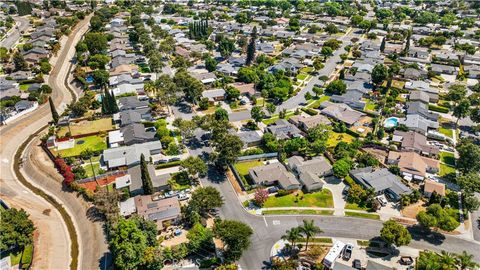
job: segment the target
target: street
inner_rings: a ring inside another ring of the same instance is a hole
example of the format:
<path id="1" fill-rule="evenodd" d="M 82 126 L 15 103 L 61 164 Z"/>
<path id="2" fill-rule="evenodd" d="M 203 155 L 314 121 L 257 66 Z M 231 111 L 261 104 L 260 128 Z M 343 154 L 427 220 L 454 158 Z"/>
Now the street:
<path id="1" fill-rule="evenodd" d="M 24 17 L 13 17 L 13 18 L 17 24 L 8 32 L 6 37 L 0 43 L 0 47 L 4 47 L 10 50 L 10 49 L 14 47 L 20 39 L 23 32 L 28 29 L 29 25 L 29 21 L 28 18 Z"/>

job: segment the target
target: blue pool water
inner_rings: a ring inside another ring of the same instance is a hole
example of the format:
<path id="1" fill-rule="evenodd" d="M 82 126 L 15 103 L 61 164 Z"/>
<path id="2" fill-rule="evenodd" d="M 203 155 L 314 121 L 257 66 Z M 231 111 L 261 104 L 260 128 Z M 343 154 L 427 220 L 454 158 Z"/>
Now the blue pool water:
<path id="1" fill-rule="evenodd" d="M 387 128 L 393 128 L 397 126 L 398 124 L 398 118 L 394 117 L 389 117 L 391 118 L 386 119 L 384 123 L 384 127 Z"/>
<path id="2" fill-rule="evenodd" d="M 94 79 L 93 81 L 93 76 L 92 75 L 88 75 L 86 78 L 86 82 L 89 83 L 93 83 Z"/>

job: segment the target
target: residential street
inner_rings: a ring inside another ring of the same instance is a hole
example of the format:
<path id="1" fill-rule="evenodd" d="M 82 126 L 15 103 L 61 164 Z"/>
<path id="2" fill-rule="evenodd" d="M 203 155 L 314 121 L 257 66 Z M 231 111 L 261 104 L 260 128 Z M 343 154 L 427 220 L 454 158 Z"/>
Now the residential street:
<path id="1" fill-rule="evenodd" d="M 0 153 L 2 157 L 1 168 L 0 190 L 1 198 L 13 207 L 22 208 L 27 211 L 37 228 L 38 238 L 35 248 L 34 269 L 69 269 L 70 261 L 70 236 L 60 215 L 50 204 L 20 184 L 16 179 L 12 161 L 19 146 L 32 134 L 47 124 L 51 118 L 48 102 L 35 111 L 17 119 L 10 124 L 0 128 L 1 139 L 0 146 Z M 79 269 L 95 269 L 100 267 L 99 259 L 107 249 L 103 236 L 103 232 L 100 226 L 92 226 L 82 223 L 82 218 L 85 219 L 85 212 L 79 211 L 77 207 L 82 204 L 77 198 L 77 205 L 70 201 L 63 201 L 62 191 L 49 188 L 49 183 L 40 178 L 40 174 L 31 174 L 32 164 L 28 163 L 29 159 L 23 159 L 23 162 L 27 162 L 23 167 L 29 173 L 26 178 L 33 177 L 32 183 L 50 194 L 67 208 L 68 212 L 76 223 L 77 236 L 79 243 Z M 57 58 L 51 61 L 57 63 L 48 78 L 48 83 L 53 89 L 52 98 L 57 107 L 57 111 L 62 111 L 66 104 L 70 103 L 72 97 L 65 87 L 64 83 L 68 74 L 70 62 L 75 52 L 74 46 L 88 29 L 90 16 L 80 22 L 66 41 L 62 42 L 62 48 Z M 92 245 L 99 249 L 100 254 L 85 253 L 92 248 Z M 48 214 L 41 213 L 48 209 L 53 210 Z M 37 173 L 44 170 L 36 168 Z M 96 239 L 91 235 L 100 236 Z"/>
<path id="2" fill-rule="evenodd" d="M 16 23 L 16 24 L 8 33 L 5 39 L 3 39 L 0 43 L 0 47 L 4 47 L 8 49 L 10 49 L 14 47 L 20 39 L 22 32 L 29 28 L 29 22 L 28 18 L 24 17 L 20 17 L 16 16 L 18 17 L 13 17 Z"/>

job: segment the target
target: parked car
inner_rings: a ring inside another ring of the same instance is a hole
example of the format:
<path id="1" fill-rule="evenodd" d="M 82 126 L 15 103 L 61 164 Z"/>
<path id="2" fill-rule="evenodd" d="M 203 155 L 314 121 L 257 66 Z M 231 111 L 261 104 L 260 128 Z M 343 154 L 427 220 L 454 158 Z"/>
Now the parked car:
<path id="1" fill-rule="evenodd" d="M 361 265 L 361 261 L 359 259 L 355 259 L 352 264 L 352 267 L 356 269 L 360 269 L 362 268 Z"/>
<path id="2" fill-rule="evenodd" d="M 175 158 L 171 158 L 169 161 L 171 162 L 176 161 L 180 161 L 181 160 L 180 157 L 173 157 Z"/>
<path id="3" fill-rule="evenodd" d="M 353 248 L 354 248 L 352 244 L 347 244 L 345 247 L 343 255 L 344 260 L 348 261 L 351 257 L 352 256 Z"/>
<path id="4" fill-rule="evenodd" d="M 342 195 L 347 196 L 350 188 L 350 186 L 345 186 L 345 187 L 342 191 Z"/>
<path id="5" fill-rule="evenodd" d="M 276 187 L 272 187 L 268 188 L 269 195 L 270 194 L 278 192 L 278 188 Z"/>
<path id="6" fill-rule="evenodd" d="M 410 256 L 401 256 L 400 260 L 400 264 L 405 265 L 409 265 L 413 264 L 413 258 Z"/>
<path id="7" fill-rule="evenodd" d="M 387 205 L 387 200 L 384 198 L 386 197 L 380 196 L 378 198 L 377 196 L 377 200 L 383 208 L 385 206 Z"/>

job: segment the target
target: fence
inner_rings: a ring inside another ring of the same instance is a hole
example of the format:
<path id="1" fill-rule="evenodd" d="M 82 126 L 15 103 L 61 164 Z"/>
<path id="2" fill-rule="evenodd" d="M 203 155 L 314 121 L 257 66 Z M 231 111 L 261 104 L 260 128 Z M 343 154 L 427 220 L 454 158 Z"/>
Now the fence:
<path id="1" fill-rule="evenodd" d="M 86 178 L 75 181 L 80 184 L 91 182 L 95 181 L 95 179 L 100 180 L 98 179 L 106 178 L 114 176 L 118 177 L 126 174 L 126 171 L 112 171 L 114 172 L 109 172 L 102 174 L 96 176 L 95 178 L 93 177 Z"/>
<path id="2" fill-rule="evenodd" d="M 242 156 L 237 158 L 237 161 L 244 161 L 258 159 L 269 158 L 273 158 L 278 156 L 278 153 L 274 152 L 275 153 L 268 153 L 253 155 L 246 156 Z"/>

